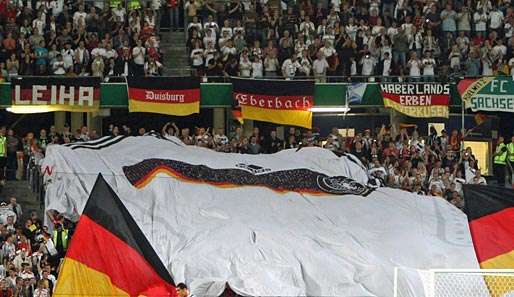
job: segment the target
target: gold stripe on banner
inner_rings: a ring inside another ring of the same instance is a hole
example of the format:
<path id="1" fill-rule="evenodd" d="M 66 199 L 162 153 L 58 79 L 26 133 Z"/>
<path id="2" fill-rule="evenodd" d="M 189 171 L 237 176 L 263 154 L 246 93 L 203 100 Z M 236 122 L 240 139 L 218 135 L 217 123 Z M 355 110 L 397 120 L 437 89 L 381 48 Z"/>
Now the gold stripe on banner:
<path id="1" fill-rule="evenodd" d="M 312 111 L 296 110 L 279 110 L 259 108 L 260 107 L 245 106 L 241 106 L 243 118 L 244 119 L 256 120 L 274 123 L 277 124 L 289 125 L 303 127 L 308 129 L 312 128 Z"/>
<path id="2" fill-rule="evenodd" d="M 493 80 L 496 78 L 494 77 L 484 77 L 476 80 L 467 87 L 465 91 L 461 96 L 462 101 L 466 103 L 466 105 L 469 105 L 471 101 L 472 97 L 473 97 L 479 93 L 483 88 Z"/>
<path id="3" fill-rule="evenodd" d="M 514 269 L 514 250 L 511 251 L 497 256 L 487 260 L 480 263 L 481 268 L 488 269 Z"/>
<path id="4" fill-rule="evenodd" d="M 65 258 L 53 296 L 62 297 L 91 296 L 129 297 L 129 294 L 112 284 L 110 277 L 83 264 L 70 258 Z M 124 268 L 120 267 L 121 271 Z"/>
<path id="5" fill-rule="evenodd" d="M 421 118 L 441 117 L 448 118 L 449 114 L 448 106 L 442 105 L 420 106 L 405 106 L 398 103 L 393 100 L 383 97 L 384 106 L 387 107 L 392 108 L 399 112 L 412 117 Z"/>
<path id="6" fill-rule="evenodd" d="M 186 103 L 159 103 L 147 102 L 135 100 L 129 100 L 129 112 L 144 112 L 164 114 L 170 115 L 183 116 L 199 113 L 200 109 L 200 102 Z"/>

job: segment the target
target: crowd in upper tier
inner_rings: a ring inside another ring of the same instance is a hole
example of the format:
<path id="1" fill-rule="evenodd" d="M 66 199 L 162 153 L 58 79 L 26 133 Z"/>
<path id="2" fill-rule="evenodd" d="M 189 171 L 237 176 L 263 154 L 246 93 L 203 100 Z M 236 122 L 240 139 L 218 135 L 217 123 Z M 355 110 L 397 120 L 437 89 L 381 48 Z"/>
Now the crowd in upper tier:
<path id="1" fill-rule="evenodd" d="M 318 81 L 325 81 L 327 76 L 399 76 L 420 77 L 429 80 L 434 76 L 466 75 L 471 76 L 514 73 L 513 40 L 514 11 L 510 0 L 352 0 L 348 1 L 336 0 L 313 1 L 307 0 L 274 1 L 270 0 L 251 1 L 245 0 L 218 1 L 213 0 L 189 0 L 184 3 L 191 63 L 195 74 L 211 76 L 272 77 L 316 77 Z"/>

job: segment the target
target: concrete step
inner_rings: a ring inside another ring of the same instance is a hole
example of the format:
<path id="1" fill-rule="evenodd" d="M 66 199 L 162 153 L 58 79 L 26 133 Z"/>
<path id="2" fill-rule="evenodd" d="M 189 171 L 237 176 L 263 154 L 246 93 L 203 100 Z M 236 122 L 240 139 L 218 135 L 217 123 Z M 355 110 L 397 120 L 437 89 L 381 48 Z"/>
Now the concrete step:
<path id="1" fill-rule="evenodd" d="M 4 187 L 0 193 L 0 201 L 4 201 L 8 203 L 11 196 L 17 198 L 17 203 L 21 205 L 23 213 L 23 218 L 19 218 L 19 222 L 24 225 L 24 219 L 29 217 L 30 213 L 34 211 L 37 213 L 40 219 L 43 219 L 43 211 L 36 195 L 31 190 L 28 182 L 24 180 L 20 181 L 7 181 Z"/>

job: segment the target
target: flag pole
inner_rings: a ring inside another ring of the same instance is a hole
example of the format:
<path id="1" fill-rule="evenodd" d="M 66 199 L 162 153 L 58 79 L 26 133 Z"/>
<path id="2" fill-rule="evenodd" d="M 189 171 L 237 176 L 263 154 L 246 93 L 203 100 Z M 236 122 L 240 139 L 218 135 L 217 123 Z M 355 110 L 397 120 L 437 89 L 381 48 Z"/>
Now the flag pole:
<path id="1" fill-rule="evenodd" d="M 346 118 L 347 112 L 348 114 L 349 102 L 349 84 L 346 84 L 345 99 L 345 104 L 346 110 L 343 114 L 343 119 L 345 122 L 345 142 L 348 135 L 348 122 Z"/>

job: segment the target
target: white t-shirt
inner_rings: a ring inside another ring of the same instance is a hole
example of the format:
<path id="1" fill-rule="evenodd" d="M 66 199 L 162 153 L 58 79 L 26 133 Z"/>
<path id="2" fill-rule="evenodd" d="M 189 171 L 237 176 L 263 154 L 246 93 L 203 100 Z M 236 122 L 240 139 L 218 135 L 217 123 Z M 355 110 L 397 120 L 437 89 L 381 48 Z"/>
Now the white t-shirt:
<path id="1" fill-rule="evenodd" d="M 252 67 L 252 63 L 247 59 L 240 59 L 239 66 L 240 73 L 239 73 L 241 77 L 250 77 L 251 75 Z"/>
<path id="2" fill-rule="evenodd" d="M 297 62 L 298 61 L 294 62 L 290 59 L 287 59 L 283 62 L 282 69 L 286 77 L 294 77 L 296 73 L 296 70 L 302 66 Z"/>
<path id="3" fill-rule="evenodd" d="M 135 64 L 142 65 L 144 65 L 145 60 L 144 58 L 146 51 L 147 50 L 143 47 L 137 47 L 137 46 L 133 48 L 132 53 L 133 59 Z"/>
<path id="4" fill-rule="evenodd" d="M 94 56 L 100 55 L 101 56 L 105 58 L 106 56 L 106 50 L 104 48 L 96 47 L 98 48 L 94 48 L 91 52 L 91 55 Z"/>
<path id="5" fill-rule="evenodd" d="M 203 65 L 203 50 L 200 48 L 196 49 L 193 49 L 191 52 L 191 57 L 193 66 L 199 66 Z"/>
<path id="6" fill-rule="evenodd" d="M 312 67 L 315 75 L 321 75 L 326 73 L 326 71 L 329 67 L 329 65 L 325 58 L 321 59 L 318 59 L 314 60 Z"/>
<path id="7" fill-rule="evenodd" d="M 490 21 L 490 28 L 492 29 L 496 29 L 500 28 L 503 24 L 503 17 L 504 19 L 503 13 L 499 10 L 495 10 L 497 11 L 491 11 L 489 15 Z"/>
<path id="8" fill-rule="evenodd" d="M 486 31 L 486 23 L 488 18 L 487 13 L 484 13 L 480 14 L 479 12 L 475 12 L 473 17 L 475 25 L 475 30 L 478 31 Z"/>
<path id="9" fill-rule="evenodd" d="M 407 65 L 409 68 L 409 75 L 413 77 L 418 77 L 421 75 L 420 66 L 420 61 L 416 59 L 417 60 L 412 60 L 412 59 L 408 61 Z"/>
<path id="10" fill-rule="evenodd" d="M 80 12 L 78 11 L 74 13 L 73 17 L 73 21 L 76 25 L 77 23 L 78 25 L 80 18 L 82 18 L 81 22 L 85 22 L 85 19 L 87 15 L 86 12 Z"/>
<path id="11" fill-rule="evenodd" d="M 435 61 L 433 58 L 425 58 L 422 60 L 423 68 L 423 75 L 428 76 L 432 76 L 434 75 L 434 71 Z"/>
<path id="12" fill-rule="evenodd" d="M 375 64 L 376 63 L 374 58 L 371 56 L 367 57 L 365 57 L 361 60 L 362 68 L 362 75 L 372 75 L 373 73 L 374 68 Z"/>
<path id="13" fill-rule="evenodd" d="M 263 76 L 263 66 L 262 62 L 258 61 L 256 62 L 252 62 L 252 77 L 255 78 L 259 78 Z"/>
<path id="14" fill-rule="evenodd" d="M 388 76 L 390 75 L 391 65 L 391 59 L 385 59 L 383 62 L 383 66 L 382 75 L 384 76 Z"/>

